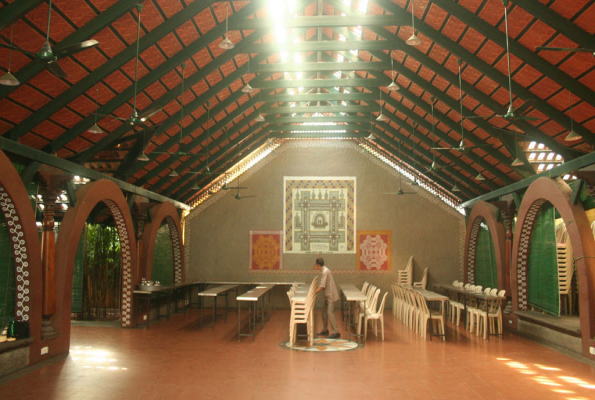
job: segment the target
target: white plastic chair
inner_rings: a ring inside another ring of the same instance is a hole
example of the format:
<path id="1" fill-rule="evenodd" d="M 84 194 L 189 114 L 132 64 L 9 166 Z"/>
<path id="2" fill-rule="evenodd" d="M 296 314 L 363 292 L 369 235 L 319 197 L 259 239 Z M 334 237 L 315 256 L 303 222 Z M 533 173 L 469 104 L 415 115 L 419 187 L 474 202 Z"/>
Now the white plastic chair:
<path id="1" fill-rule="evenodd" d="M 374 320 L 375 335 L 377 338 L 377 321 L 379 320 L 381 325 L 382 341 L 384 341 L 384 324 L 383 315 L 385 304 L 386 298 L 388 293 L 385 293 L 383 297 L 380 305 L 378 309 L 373 311 L 366 311 L 364 318 L 365 332 L 363 337 L 367 337 L 367 329 L 368 321 Z"/>
<path id="2" fill-rule="evenodd" d="M 426 289 L 428 277 L 428 270 L 427 266 L 424 270 L 421 281 L 417 282 L 416 282 L 412 285 L 417 288 Z"/>

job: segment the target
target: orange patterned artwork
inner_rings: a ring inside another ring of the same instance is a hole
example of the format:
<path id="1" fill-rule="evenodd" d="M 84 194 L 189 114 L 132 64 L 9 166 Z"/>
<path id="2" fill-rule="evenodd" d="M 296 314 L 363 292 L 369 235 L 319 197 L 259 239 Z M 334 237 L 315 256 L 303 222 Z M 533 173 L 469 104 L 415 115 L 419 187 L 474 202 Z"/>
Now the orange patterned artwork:
<path id="1" fill-rule="evenodd" d="M 283 254 L 282 247 L 282 231 L 250 230 L 250 261 L 249 270 L 254 271 L 263 271 L 282 270 L 282 258 Z"/>
<path id="2" fill-rule="evenodd" d="M 357 271 L 387 271 L 391 270 L 391 230 L 380 230 L 378 231 L 357 231 Z"/>

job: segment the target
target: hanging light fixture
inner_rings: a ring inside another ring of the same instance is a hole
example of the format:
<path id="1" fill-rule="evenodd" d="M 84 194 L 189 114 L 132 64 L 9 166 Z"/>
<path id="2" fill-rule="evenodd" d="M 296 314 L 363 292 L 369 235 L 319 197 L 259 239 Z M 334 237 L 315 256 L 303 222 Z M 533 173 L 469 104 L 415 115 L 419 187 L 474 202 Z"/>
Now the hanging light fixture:
<path id="1" fill-rule="evenodd" d="M 389 121 L 388 120 L 388 118 L 383 115 L 382 110 L 382 90 L 380 90 L 380 113 L 378 117 L 377 116 L 376 121 L 383 122 Z"/>
<path id="2" fill-rule="evenodd" d="M 455 184 L 451 190 L 453 192 L 460 192 L 460 190 L 457 185 L 455 181 Z"/>
<path id="3" fill-rule="evenodd" d="M 369 133 L 371 134 L 367 137 L 368 140 L 375 141 L 376 139 L 376 138 L 373 133 Z"/>
<path id="4" fill-rule="evenodd" d="M 417 46 L 422 44 L 422 40 L 416 35 L 415 28 L 414 4 L 413 0 L 412 0 L 411 4 L 412 8 L 411 12 L 412 18 L 412 24 L 413 32 L 412 36 L 408 39 L 406 40 L 406 44 L 410 45 L 411 46 Z"/>
<path id="5" fill-rule="evenodd" d="M 265 119 L 263 115 L 262 115 L 260 111 L 258 115 L 254 120 L 256 122 L 265 122 Z M 261 96 L 262 90 L 260 90 L 258 96 L 259 94 L 259 103 L 261 100 Z"/>
<path id="6" fill-rule="evenodd" d="M 176 171 L 175 169 L 172 169 L 170 173 L 167 175 L 170 177 L 178 177 L 179 175 Z"/>
<path id="7" fill-rule="evenodd" d="M 224 39 L 217 45 L 222 49 L 223 49 L 227 50 L 232 49 L 235 47 L 234 43 L 230 41 L 227 35 L 228 33 L 228 14 L 229 8 L 228 10 L 229 5 L 226 5 L 226 32 L 224 36 Z"/>
<path id="8" fill-rule="evenodd" d="M 390 53 L 391 61 L 392 78 L 392 82 L 387 86 L 387 90 L 390 91 L 397 91 L 401 88 L 396 84 L 395 80 L 394 67 L 394 59 L 391 51 Z"/>
<path id="9" fill-rule="evenodd" d="M 98 115 L 97 116 L 98 108 L 98 90 L 99 88 L 97 84 L 96 87 L 96 94 L 95 103 L 96 107 L 95 114 L 95 118 L 94 125 L 93 125 L 86 131 L 93 134 L 103 134 L 104 132 L 101 128 L 97 123 L 97 119 Z"/>
<path id="10" fill-rule="evenodd" d="M 139 155 L 136 159 L 137 161 L 146 162 L 150 161 L 149 157 L 143 151 L 141 155 Z"/>
<path id="11" fill-rule="evenodd" d="M 247 84 L 240 90 L 244 93 L 251 93 L 255 90 L 254 89 L 249 83 L 245 83 Z M 247 74 L 249 74 L 250 68 L 250 57 L 248 54 L 248 59 Z"/>
<path id="12" fill-rule="evenodd" d="M 0 79 L 0 84 L 7 86 L 18 86 L 20 83 L 18 79 L 11 73 L 11 67 L 12 49 L 10 49 L 9 52 L 8 70 L 7 71 Z M 13 32 L 14 24 L 12 24 L 11 27 L 10 45 L 12 48 L 13 42 Z"/>
<path id="13" fill-rule="evenodd" d="M 478 181 L 485 181 L 486 179 L 480 171 L 477 176 L 474 178 Z"/>
<path id="14" fill-rule="evenodd" d="M 572 116 L 573 107 L 571 98 L 571 94 L 570 90 L 568 91 L 569 95 L 569 106 L 571 130 L 569 134 L 565 137 L 564 141 L 577 141 L 582 139 L 582 136 L 576 133 L 573 128 L 573 114 Z"/>
<path id="15" fill-rule="evenodd" d="M 517 157 L 512 163 L 511 166 L 515 167 L 519 167 L 524 165 L 524 162 Z"/>

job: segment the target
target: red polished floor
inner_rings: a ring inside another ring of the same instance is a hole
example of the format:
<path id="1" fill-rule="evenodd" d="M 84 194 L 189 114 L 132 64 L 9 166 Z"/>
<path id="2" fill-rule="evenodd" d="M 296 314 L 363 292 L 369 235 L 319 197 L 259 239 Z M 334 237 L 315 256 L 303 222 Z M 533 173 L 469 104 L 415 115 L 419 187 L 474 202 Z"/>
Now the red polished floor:
<path id="1" fill-rule="evenodd" d="M 525 399 L 595 399 L 595 368 L 513 334 L 507 334 L 503 340 L 493 339 L 488 342 L 469 335 L 462 329 L 448 329 L 448 341 L 425 342 L 405 327 L 386 310 L 386 342 L 375 339 L 372 333 L 365 347 L 354 351 L 328 354 L 295 352 L 280 348 L 279 343 L 288 337 L 288 311 L 276 311 L 263 330 L 258 332 L 255 343 L 250 337 L 237 341 L 237 318 L 231 313 L 227 323 L 218 320 L 215 331 L 198 329 L 198 312 L 194 310 L 154 324 L 150 329 L 123 330 L 118 328 L 74 326 L 71 353 L 67 358 L 0 385 L 0 399 L 149 399 L 156 398 L 179 399 L 187 398 L 228 399 L 358 399 L 430 398 Z"/>

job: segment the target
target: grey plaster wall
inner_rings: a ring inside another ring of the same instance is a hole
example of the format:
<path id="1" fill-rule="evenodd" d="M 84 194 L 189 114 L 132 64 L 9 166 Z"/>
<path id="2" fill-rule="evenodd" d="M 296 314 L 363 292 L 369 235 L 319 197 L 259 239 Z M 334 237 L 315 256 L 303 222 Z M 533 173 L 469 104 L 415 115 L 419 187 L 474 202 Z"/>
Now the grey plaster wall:
<path id="1" fill-rule="evenodd" d="M 337 283 L 352 282 L 359 286 L 366 280 L 380 287 L 383 291 L 390 291 L 390 282 L 396 278 L 396 271 L 404 268 L 409 257 L 413 254 L 415 262 L 414 278 L 418 281 L 424 268 L 429 266 L 430 276 L 429 290 L 432 282 L 451 282 L 460 277 L 461 241 L 464 235 L 463 217 L 420 195 L 394 196 L 382 192 L 394 192 L 398 187 L 398 174 L 382 166 L 369 154 L 360 152 L 356 145 L 320 148 L 280 147 L 270 161 L 250 176 L 241 180 L 241 184 L 250 188 L 242 193 L 259 197 L 237 201 L 231 191 L 200 212 L 194 211 L 188 216 L 186 226 L 186 246 L 188 279 L 214 281 L 310 281 L 317 272 L 292 273 L 291 270 L 312 270 L 316 255 L 285 254 L 283 262 L 284 273 L 252 273 L 248 271 L 249 229 L 283 230 L 283 176 L 356 176 L 356 230 L 392 230 L 392 273 L 377 273 L 335 274 Z M 324 254 L 326 265 L 332 270 L 356 270 L 356 254 Z M 424 190 L 406 185 L 407 180 L 403 179 L 405 191 Z"/>

